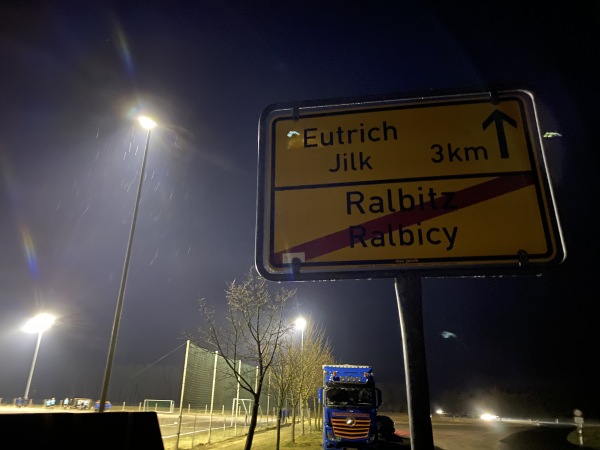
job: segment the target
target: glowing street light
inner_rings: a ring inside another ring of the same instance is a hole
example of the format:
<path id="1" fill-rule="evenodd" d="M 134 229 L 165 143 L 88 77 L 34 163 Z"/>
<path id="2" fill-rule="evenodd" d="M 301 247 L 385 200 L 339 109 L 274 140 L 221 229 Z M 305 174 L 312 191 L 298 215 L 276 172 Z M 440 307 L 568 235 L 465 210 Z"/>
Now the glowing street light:
<path id="1" fill-rule="evenodd" d="M 141 126 L 147 130 L 147 137 L 143 155 L 142 163 L 137 192 L 128 242 L 127 245 L 124 264 L 117 302 L 113 324 L 109 349 L 106 365 L 98 412 L 104 412 L 114 356 L 123 305 L 131 252 L 138 212 L 143 182 L 149 145 L 151 136 L 152 129 L 157 125 L 155 121 L 146 116 L 142 116 L 137 119 Z"/>
<path id="2" fill-rule="evenodd" d="M 296 329 L 301 331 L 301 349 L 303 350 L 304 330 L 306 326 L 307 322 L 306 321 L 303 317 L 298 317 L 295 322 L 295 327 Z"/>
<path id="3" fill-rule="evenodd" d="M 301 357 L 300 362 L 302 374 L 303 374 L 304 358 L 303 352 L 304 346 L 304 330 L 307 324 L 306 320 L 302 317 L 298 317 L 294 323 L 296 329 L 301 331 Z M 300 397 L 300 405 L 302 425 L 302 431 L 304 434 L 304 406 L 302 396 L 302 384 L 303 378 L 301 378 L 300 391 L 301 392 Z"/>
<path id="4" fill-rule="evenodd" d="M 41 313 L 30 319 L 24 325 L 21 330 L 28 333 L 37 333 L 38 335 L 31 368 L 25 390 L 24 396 L 24 400 L 28 399 L 30 387 L 42 337 L 43 333 L 53 325 L 57 317 L 47 313 Z"/>
<path id="5" fill-rule="evenodd" d="M 154 120 L 147 116 L 139 116 L 138 121 L 142 127 L 149 131 L 150 131 L 157 125 L 155 121 Z"/>

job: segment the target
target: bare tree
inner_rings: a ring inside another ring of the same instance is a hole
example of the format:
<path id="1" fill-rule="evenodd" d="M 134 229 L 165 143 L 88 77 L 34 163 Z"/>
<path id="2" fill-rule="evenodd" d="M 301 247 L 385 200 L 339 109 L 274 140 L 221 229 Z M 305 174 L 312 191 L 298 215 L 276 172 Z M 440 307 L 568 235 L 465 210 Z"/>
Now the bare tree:
<path id="1" fill-rule="evenodd" d="M 272 384 L 275 390 L 277 409 L 277 434 L 275 450 L 279 450 L 281 441 L 282 412 L 284 404 L 288 404 L 292 413 L 290 430 L 291 434 L 291 443 L 295 445 L 295 427 L 296 419 L 295 412 L 296 408 L 301 402 L 306 410 L 308 410 L 308 402 L 311 398 L 316 402 L 317 389 L 322 385 L 322 365 L 332 361 L 330 343 L 326 340 L 324 330 L 316 326 L 309 320 L 303 330 L 303 337 L 301 345 L 294 341 L 292 332 L 287 338 L 281 340 L 276 356 L 276 361 L 271 368 Z M 315 417 L 315 427 L 317 427 L 316 415 Z M 315 403 L 314 411 L 318 410 Z"/>
<path id="2" fill-rule="evenodd" d="M 304 369 L 302 363 L 302 355 L 301 348 L 296 345 L 291 345 L 288 354 L 288 362 L 293 368 L 294 375 L 290 380 L 290 388 L 288 394 L 288 402 L 290 406 L 291 415 L 291 443 L 295 445 L 295 436 L 296 414 L 297 408 L 301 403 L 301 395 Z"/>
<path id="3" fill-rule="evenodd" d="M 291 351 L 293 344 L 291 340 L 282 339 L 276 353 L 276 362 L 271 366 L 272 388 L 274 386 L 277 417 L 276 428 L 276 443 L 275 450 L 279 450 L 281 441 L 281 427 L 284 416 L 287 421 L 287 409 L 283 415 L 285 404 L 290 392 L 294 379 L 296 375 L 295 370 L 293 354 Z"/>
<path id="4" fill-rule="evenodd" d="M 250 422 L 244 450 L 251 450 L 254 433 L 256 428 L 259 409 L 259 402 L 266 374 L 275 362 L 277 350 L 283 337 L 292 327 L 287 318 L 288 301 L 295 295 L 296 291 L 283 288 L 271 291 L 268 282 L 258 274 L 254 268 L 250 268 L 245 279 L 241 282 L 233 281 L 226 287 L 227 310 L 224 325 L 220 325 L 214 310 L 205 299 L 200 299 L 200 311 L 208 326 L 202 332 L 204 340 L 221 354 L 228 367 L 237 379 L 241 389 L 247 391 L 253 399 Z M 235 365 L 238 360 L 257 368 L 256 375 L 250 376 Z"/>
<path id="5" fill-rule="evenodd" d="M 301 396 L 304 402 L 305 411 L 309 411 L 309 401 L 313 399 L 313 415 L 315 428 L 319 429 L 317 419 L 319 411 L 317 407 L 316 396 L 319 387 L 323 386 L 323 374 L 322 365 L 329 364 L 334 360 L 330 343 L 326 336 L 324 329 L 315 325 L 310 319 L 305 329 L 303 354 L 302 357 L 303 361 L 302 365 L 305 369 L 303 375 L 303 379 Z M 312 428 L 311 421 L 308 426 Z"/>
<path id="6" fill-rule="evenodd" d="M 305 421 L 304 412 L 308 410 L 309 399 L 314 399 L 318 389 L 322 384 L 323 373 L 321 365 L 331 362 L 333 358 L 330 343 L 326 338 L 324 330 L 313 323 L 312 320 L 308 320 L 303 332 L 303 340 L 301 348 L 294 346 L 291 347 L 289 353 L 295 374 L 291 381 L 291 387 L 289 395 L 289 399 L 293 409 L 293 416 L 291 434 L 291 441 L 295 444 L 295 412 L 297 404 L 301 406 L 302 435 L 305 431 Z"/>

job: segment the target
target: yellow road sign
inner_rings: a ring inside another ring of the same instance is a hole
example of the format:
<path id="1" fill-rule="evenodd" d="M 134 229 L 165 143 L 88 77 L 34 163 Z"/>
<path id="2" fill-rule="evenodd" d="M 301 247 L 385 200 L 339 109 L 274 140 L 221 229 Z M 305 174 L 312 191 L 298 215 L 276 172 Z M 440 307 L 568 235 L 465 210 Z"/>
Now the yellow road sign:
<path id="1" fill-rule="evenodd" d="M 270 280 L 296 280 L 376 277 L 407 269 L 436 270 L 470 268 L 512 268 L 524 265 L 546 265 L 563 261 L 565 253 L 543 154 L 536 117 L 533 95 L 529 91 L 515 90 L 495 93 L 476 93 L 405 99 L 354 100 L 272 105 L 264 110 L 260 120 L 259 153 L 259 181 L 256 254 L 256 265 L 261 274 Z"/>

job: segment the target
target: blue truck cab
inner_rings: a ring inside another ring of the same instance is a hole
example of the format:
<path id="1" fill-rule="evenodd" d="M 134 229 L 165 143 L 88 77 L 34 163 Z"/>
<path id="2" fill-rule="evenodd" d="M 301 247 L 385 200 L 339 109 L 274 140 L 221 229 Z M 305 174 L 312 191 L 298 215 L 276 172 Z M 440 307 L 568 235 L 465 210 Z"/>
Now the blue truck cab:
<path id="1" fill-rule="evenodd" d="M 323 365 L 323 385 L 318 391 L 318 398 L 323 407 L 323 449 L 360 448 L 372 448 L 377 445 L 378 437 L 378 420 L 377 411 L 382 402 L 380 389 L 375 386 L 373 371 L 370 366 L 352 365 Z"/>

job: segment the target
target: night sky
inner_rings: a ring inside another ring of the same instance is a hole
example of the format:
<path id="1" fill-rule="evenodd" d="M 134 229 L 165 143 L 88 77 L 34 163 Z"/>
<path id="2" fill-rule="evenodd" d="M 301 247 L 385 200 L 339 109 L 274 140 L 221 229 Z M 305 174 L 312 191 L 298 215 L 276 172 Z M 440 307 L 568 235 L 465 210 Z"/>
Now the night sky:
<path id="1" fill-rule="evenodd" d="M 567 250 L 566 262 L 546 269 L 542 277 L 428 277 L 422 279 L 426 352 L 432 398 L 446 390 L 493 386 L 524 389 L 535 386 L 572 393 L 573 406 L 600 416 L 598 390 L 592 369 L 597 350 L 597 295 L 594 281 L 599 225 L 594 209 L 597 192 L 597 151 L 592 146 L 592 130 L 597 124 L 598 13 L 589 6 L 534 7 L 516 3 L 433 6 L 416 2 L 369 2 L 368 6 L 345 2 L 231 2 L 211 1 L 149 2 L 5 2 L 0 3 L 0 334 L 0 398 L 9 399 L 23 394 L 36 339 L 18 330 L 26 319 L 43 309 L 59 316 L 57 324 L 44 335 L 32 384 L 31 398 L 89 395 L 99 397 L 146 135 L 133 119 L 141 110 L 152 114 L 159 124 L 152 134 L 136 229 L 115 364 L 150 365 L 159 360 L 182 365 L 184 334 L 199 325 L 198 298 L 206 298 L 224 306 L 226 282 L 243 278 L 255 260 L 258 152 L 257 137 L 259 115 L 269 104 L 292 101 L 395 94 L 399 96 L 442 90 L 484 90 L 500 86 L 531 89 L 536 96 L 541 131 L 559 133 L 543 141 Z M 283 283 L 297 289 L 298 311 L 325 328 L 339 362 L 374 365 L 379 379 L 404 383 L 402 345 L 393 279 L 377 279 Z"/>

